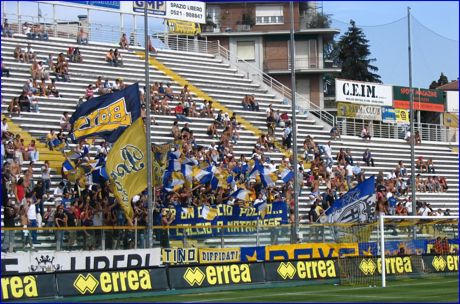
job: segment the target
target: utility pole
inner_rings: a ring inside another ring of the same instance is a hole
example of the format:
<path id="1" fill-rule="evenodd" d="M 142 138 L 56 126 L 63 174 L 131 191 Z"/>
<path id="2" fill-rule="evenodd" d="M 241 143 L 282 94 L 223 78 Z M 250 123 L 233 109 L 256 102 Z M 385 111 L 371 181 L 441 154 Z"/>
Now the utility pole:
<path id="1" fill-rule="evenodd" d="M 292 139 L 293 161 L 294 183 L 294 202 L 295 222 L 293 227 L 294 231 L 291 232 L 291 243 L 297 243 L 299 230 L 299 193 L 298 189 L 300 188 L 299 186 L 298 173 L 297 138 L 296 109 L 296 98 L 295 94 L 296 90 L 295 63 L 295 54 L 294 19 L 294 6 L 293 1 L 290 1 L 290 56 L 291 78 L 291 99 L 292 121 Z"/>

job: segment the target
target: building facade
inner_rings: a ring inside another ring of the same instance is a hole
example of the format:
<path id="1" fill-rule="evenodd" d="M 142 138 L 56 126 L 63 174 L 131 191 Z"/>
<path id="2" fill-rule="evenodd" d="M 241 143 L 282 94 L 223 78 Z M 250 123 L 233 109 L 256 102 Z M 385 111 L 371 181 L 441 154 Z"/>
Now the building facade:
<path id="1" fill-rule="evenodd" d="M 289 2 L 260 2 L 211 2 L 207 4 L 207 22 L 202 29 L 202 36 L 206 36 L 208 40 L 219 40 L 220 44 L 238 57 L 250 63 L 291 89 L 289 41 L 290 37 L 290 15 Z M 327 84 L 324 80 L 327 74 L 340 72 L 340 68 L 332 64 L 324 54 L 325 48 L 339 30 L 329 28 L 316 2 L 294 2 L 295 60 L 296 84 L 297 92 L 318 107 L 324 108 L 325 102 L 324 90 Z"/>

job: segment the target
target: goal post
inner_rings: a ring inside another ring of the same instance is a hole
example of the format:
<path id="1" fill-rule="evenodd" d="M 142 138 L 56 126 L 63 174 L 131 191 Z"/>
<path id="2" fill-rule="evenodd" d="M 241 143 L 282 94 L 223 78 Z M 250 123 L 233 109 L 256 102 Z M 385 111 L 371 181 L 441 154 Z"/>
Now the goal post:
<path id="1" fill-rule="evenodd" d="M 386 287 L 387 279 L 387 262 L 393 262 L 389 259 L 396 253 L 387 251 L 390 242 L 413 243 L 418 240 L 425 245 L 423 249 L 414 248 L 410 253 L 405 251 L 405 246 L 396 254 L 413 258 L 416 267 L 420 274 L 431 274 L 435 272 L 444 273 L 451 271 L 456 271 L 458 275 L 458 231 L 459 217 L 455 216 L 405 216 L 381 215 L 379 218 L 379 246 L 381 265 L 381 286 Z M 389 266 L 396 267 L 392 264 L 388 263 Z"/>

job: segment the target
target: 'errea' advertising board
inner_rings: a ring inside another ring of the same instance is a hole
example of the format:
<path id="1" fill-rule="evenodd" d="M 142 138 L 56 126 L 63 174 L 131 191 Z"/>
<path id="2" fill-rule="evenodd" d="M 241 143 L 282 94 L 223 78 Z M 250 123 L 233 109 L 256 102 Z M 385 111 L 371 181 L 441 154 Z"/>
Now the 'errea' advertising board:
<path id="1" fill-rule="evenodd" d="M 92 295 L 95 294 L 105 294 L 131 292 L 141 291 L 164 290 L 168 288 L 166 273 L 165 268 L 156 268 L 154 269 L 137 269 L 113 271 L 101 272 L 60 273 L 56 273 L 56 280 L 60 295 L 65 296 Z"/>
<path id="2" fill-rule="evenodd" d="M 159 266 L 161 263 L 161 248 L 153 248 L 151 249 L 138 249 L 134 251 L 111 250 L 109 251 L 77 251 L 71 252 L 63 251 L 59 252 L 55 251 L 28 252 L 6 253 L 1 253 L 2 274 L 35 273 L 47 273 L 65 271 L 88 271 L 86 272 L 101 270 L 124 269 Z"/>
<path id="3" fill-rule="evenodd" d="M 203 266 L 192 266 L 188 267 L 178 266 L 174 266 L 169 268 L 170 287 L 174 289 L 200 287 L 204 287 L 241 284 L 264 282 L 264 276 L 263 263 L 236 263 L 232 264 L 215 265 Z"/>
<path id="4" fill-rule="evenodd" d="M 53 297 L 57 295 L 56 282 L 53 274 L 30 275 L 20 275 L 6 276 L 2 273 L 1 283 L 2 297 L 2 301 L 21 300 L 32 300 L 36 298 Z"/>
<path id="5" fill-rule="evenodd" d="M 319 260 L 290 261 L 282 262 L 269 262 L 265 263 L 265 272 L 267 281 L 277 281 L 300 280 L 332 279 L 339 277 L 339 273 L 337 263 L 337 259 L 324 259 Z"/>
<path id="6" fill-rule="evenodd" d="M 335 79 L 336 91 L 336 102 L 348 102 L 358 104 L 368 105 L 389 106 L 393 106 L 393 90 L 391 85 L 378 84 L 378 83 L 363 82 L 351 80 Z"/>

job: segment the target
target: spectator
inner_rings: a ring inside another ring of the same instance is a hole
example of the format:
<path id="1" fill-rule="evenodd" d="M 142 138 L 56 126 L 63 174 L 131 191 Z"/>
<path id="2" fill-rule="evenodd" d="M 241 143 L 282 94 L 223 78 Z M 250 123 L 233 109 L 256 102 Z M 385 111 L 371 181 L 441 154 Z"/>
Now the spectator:
<path id="1" fill-rule="evenodd" d="M 419 131 L 417 131 L 419 130 L 415 131 L 415 140 L 414 138 L 415 142 L 415 145 L 421 144 L 421 137 Z"/>
<path id="2" fill-rule="evenodd" d="M 60 122 L 60 126 L 62 131 L 67 132 L 69 132 L 71 128 L 70 119 L 70 118 L 67 111 L 65 111 L 61 117 Z"/>
<path id="3" fill-rule="evenodd" d="M 6 139 L 8 140 L 10 139 L 15 135 L 9 131 L 9 127 L 6 118 L 3 118 L 2 121 L 1 125 L 2 139 Z"/>
<path id="4" fill-rule="evenodd" d="M 21 108 L 19 102 L 19 97 L 13 97 L 11 102 L 8 108 L 9 116 L 11 118 L 13 113 L 17 113 L 20 118 L 21 116 Z"/>
<path id="5" fill-rule="evenodd" d="M 79 31 L 77 35 L 77 44 L 88 44 L 88 34 L 83 27 L 80 27 Z"/>
<path id="6" fill-rule="evenodd" d="M 346 148 L 345 151 L 345 160 L 351 164 L 353 166 L 354 166 L 354 162 L 353 157 L 351 151 L 351 149 L 350 148 Z"/>
<path id="7" fill-rule="evenodd" d="M 429 158 L 426 163 L 427 174 L 428 173 L 430 173 L 435 174 L 435 170 L 433 162 L 433 159 L 431 158 Z"/>
<path id="8" fill-rule="evenodd" d="M 411 132 L 409 128 L 406 131 L 405 135 L 404 136 L 404 141 L 405 139 L 408 144 L 412 143 L 411 142 Z"/>
<path id="9" fill-rule="evenodd" d="M 55 81 L 55 79 L 51 79 L 51 82 L 48 86 L 46 90 L 48 96 L 58 97 L 60 98 L 62 97 L 57 89 Z"/>
<path id="10" fill-rule="evenodd" d="M 35 24 L 34 27 L 33 32 L 34 30 L 34 37 L 39 39 L 40 40 L 48 40 L 48 34 L 44 26 L 38 23 L 39 24 Z"/>
<path id="11" fill-rule="evenodd" d="M 32 26 L 33 25 L 25 21 L 22 26 L 22 33 L 26 35 L 28 39 L 33 39 L 34 37 Z"/>
<path id="12" fill-rule="evenodd" d="M 333 126 L 330 131 L 330 136 L 331 140 L 336 140 L 337 136 L 341 141 L 341 135 L 337 127 L 338 126 Z"/>
<path id="13" fill-rule="evenodd" d="M 29 91 L 28 95 L 27 93 L 28 103 L 28 107 L 29 107 L 27 112 L 31 112 L 29 111 L 32 110 L 37 113 L 39 113 L 39 107 L 38 98 L 32 94 L 33 93 Z"/>
<path id="14" fill-rule="evenodd" d="M 371 140 L 371 136 L 368 130 L 367 126 L 364 126 L 361 132 L 360 138 L 361 137 L 363 139 L 368 139 L 369 143 Z"/>
<path id="15" fill-rule="evenodd" d="M 173 138 L 177 140 L 181 138 L 181 133 L 178 125 L 178 121 L 177 120 L 173 122 L 172 133 L 171 133 L 173 137 Z"/>
<path id="16" fill-rule="evenodd" d="M 369 149 L 366 149 L 364 153 L 363 154 L 363 159 L 362 159 L 366 164 L 366 166 L 370 166 L 374 167 L 374 160 L 371 153 Z"/>
<path id="17" fill-rule="evenodd" d="M 290 149 L 291 147 L 292 130 L 290 126 L 290 124 L 287 124 L 284 130 L 283 135 L 283 145 L 285 148 Z"/>
<path id="18" fill-rule="evenodd" d="M 427 162 L 424 161 L 424 157 L 423 156 L 419 156 L 416 161 L 416 168 L 419 169 L 421 173 L 426 172 L 428 172 L 428 167 Z"/>
<path id="19" fill-rule="evenodd" d="M 36 146 L 35 140 L 31 140 L 31 141 L 27 149 L 27 151 L 30 161 L 35 162 L 37 162 L 39 159 L 39 152 Z"/>
<path id="20" fill-rule="evenodd" d="M 107 52 L 106 57 L 106 62 L 107 62 L 112 66 L 117 66 L 116 64 L 116 60 L 115 58 L 113 49 L 111 49 Z"/>
<path id="21" fill-rule="evenodd" d="M 56 80 L 58 81 L 62 80 L 62 81 L 66 82 L 70 81 L 70 79 L 68 71 L 68 63 L 65 58 L 63 53 L 60 53 L 58 56 L 57 60 L 56 69 Z"/>
<path id="22" fill-rule="evenodd" d="M 51 170 L 50 166 L 49 161 L 45 160 L 45 162 L 42 167 L 41 169 L 42 173 L 42 180 L 45 191 L 46 194 L 50 189 L 51 187 Z"/>
<path id="23" fill-rule="evenodd" d="M 17 214 L 17 207 L 15 207 L 13 202 L 6 196 L 6 199 L 1 201 L 4 209 L 3 212 L 3 223 L 5 228 L 15 228 L 15 221 Z M 14 251 L 14 237 L 15 231 L 10 230 L 8 231 L 3 231 L 4 235 L 2 242 L 2 252 L 10 252 Z"/>
<path id="24" fill-rule="evenodd" d="M 122 49 L 124 49 L 128 50 L 129 48 L 129 42 L 127 37 L 125 33 L 123 33 L 120 39 L 119 44 Z"/>
<path id="25" fill-rule="evenodd" d="M 5 77 L 10 77 L 10 71 L 9 69 L 5 67 L 3 60 L 3 58 L 1 58 L 1 65 L 2 73 L 2 77 L 7 76 Z"/>
<path id="26" fill-rule="evenodd" d="M 249 95 L 245 95 L 245 96 L 242 101 L 242 105 L 244 110 L 251 110 L 251 103 L 250 101 L 251 99 Z"/>
<path id="27" fill-rule="evenodd" d="M 80 49 L 78 47 L 74 49 L 72 54 L 73 62 L 78 63 L 82 63 L 83 61 L 83 57 L 82 57 Z"/>
<path id="28" fill-rule="evenodd" d="M 113 59 L 115 66 L 123 66 L 123 61 L 122 56 L 118 49 L 115 49 L 114 53 L 113 54 Z"/>
<path id="29" fill-rule="evenodd" d="M 56 212 L 54 217 L 55 223 L 54 223 L 57 228 L 63 228 L 67 227 L 67 216 L 65 212 L 64 211 L 64 206 L 59 204 L 56 208 Z M 63 248 L 64 232 L 63 230 L 56 230 L 56 240 L 60 249 L 62 249 Z"/>
<path id="30" fill-rule="evenodd" d="M 92 84 L 89 84 L 86 89 L 84 98 L 88 101 L 89 100 L 94 97 L 94 89 Z"/>
<path id="31" fill-rule="evenodd" d="M 20 46 L 16 46 L 16 47 L 13 53 L 14 57 L 18 62 L 22 62 L 23 63 L 28 62 L 28 60 L 24 51 Z"/>
<path id="32" fill-rule="evenodd" d="M 3 37 L 7 37 L 12 38 L 13 36 L 13 32 L 8 22 L 8 19 L 5 18 L 4 21 L 2 28 L 2 35 Z"/>
<path id="33" fill-rule="evenodd" d="M 47 136 L 46 138 L 47 144 L 50 150 L 52 150 L 57 146 L 60 144 L 60 143 L 54 130 L 50 130 L 50 132 Z"/>
<path id="34" fill-rule="evenodd" d="M 395 172 L 398 178 L 400 176 L 404 177 L 407 176 L 407 170 L 402 160 L 400 160 L 396 168 Z"/>
<path id="35" fill-rule="evenodd" d="M 36 56 L 34 49 L 31 47 L 30 43 L 28 43 L 26 49 L 23 50 L 24 54 L 25 54 L 26 62 L 28 63 L 37 59 Z"/>
<path id="36" fill-rule="evenodd" d="M 19 97 L 19 103 L 21 111 L 21 112 L 26 111 L 26 112 L 30 112 L 31 108 L 30 100 L 28 95 L 33 93 L 30 91 L 28 92 L 23 92 Z"/>
<path id="37" fill-rule="evenodd" d="M 322 153 L 326 162 L 326 166 L 330 168 L 332 168 L 333 164 L 332 152 L 331 143 L 329 140 L 328 143 L 326 145 L 322 145 L 321 147 Z"/>
<path id="38" fill-rule="evenodd" d="M 23 94 L 24 92 L 26 97 L 28 93 L 31 92 L 34 94 L 38 93 L 38 91 L 37 89 L 33 87 L 32 83 L 32 79 L 28 79 L 24 85 L 23 86 Z"/>
<path id="39" fill-rule="evenodd" d="M 175 111 L 176 119 L 180 121 L 191 122 L 192 122 L 192 120 L 188 118 L 184 115 L 184 108 L 182 103 L 180 103 L 175 107 Z"/>
<path id="40" fill-rule="evenodd" d="M 208 126 L 206 134 L 211 137 L 216 137 L 216 138 L 218 137 L 217 130 L 216 122 L 214 121 Z"/>

